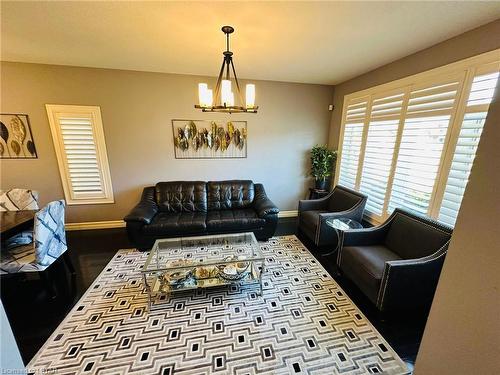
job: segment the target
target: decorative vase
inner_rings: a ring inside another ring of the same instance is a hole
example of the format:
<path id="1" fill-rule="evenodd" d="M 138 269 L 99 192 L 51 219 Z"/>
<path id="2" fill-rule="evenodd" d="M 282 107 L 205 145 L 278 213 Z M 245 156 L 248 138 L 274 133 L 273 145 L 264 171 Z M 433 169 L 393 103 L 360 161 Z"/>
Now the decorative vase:
<path id="1" fill-rule="evenodd" d="M 325 190 L 326 188 L 326 179 L 322 178 L 324 179 L 316 179 L 315 182 L 315 188 L 319 190 Z"/>

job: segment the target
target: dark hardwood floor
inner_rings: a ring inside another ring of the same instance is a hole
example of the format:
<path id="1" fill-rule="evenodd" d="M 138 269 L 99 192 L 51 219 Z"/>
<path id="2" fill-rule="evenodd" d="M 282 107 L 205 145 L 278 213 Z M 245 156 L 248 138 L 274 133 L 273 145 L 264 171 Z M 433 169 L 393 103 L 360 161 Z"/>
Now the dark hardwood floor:
<path id="1" fill-rule="evenodd" d="M 1 278 L 1 297 L 24 360 L 27 364 L 66 315 L 118 250 L 132 247 L 127 238 L 124 227 L 119 229 L 76 231 L 68 232 L 67 237 L 69 252 L 77 273 L 72 278 L 67 271 L 61 259 L 50 266 L 50 275 L 57 290 L 57 297 L 52 299 L 45 285 L 36 275 L 15 275 Z M 317 256 L 326 269 L 333 275 L 338 283 L 412 370 L 427 318 L 427 311 L 417 311 L 400 313 L 389 317 L 382 321 L 371 303 L 345 278 L 336 276 L 333 269 L 333 261 Z M 296 218 L 280 219 L 276 235 L 296 234 Z M 300 240 L 315 254 L 315 246 L 306 239 L 299 236 Z"/>

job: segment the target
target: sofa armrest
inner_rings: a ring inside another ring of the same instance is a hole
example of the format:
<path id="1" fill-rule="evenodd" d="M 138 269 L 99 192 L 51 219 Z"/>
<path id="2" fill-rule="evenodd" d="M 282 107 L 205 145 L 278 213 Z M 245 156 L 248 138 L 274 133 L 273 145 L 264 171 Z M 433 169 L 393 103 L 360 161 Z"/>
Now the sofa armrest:
<path id="1" fill-rule="evenodd" d="M 329 193 L 329 194 L 322 198 L 316 199 L 299 200 L 298 208 L 298 212 L 316 210 L 326 210 L 328 206 L 328 203 L 333 193 L 333 191 Z"/>
<path id="2" fill-rule="evenodd" d="M 384 225 L 375 227 L 359 229 L 351 229 L 344 232 L 343 246 L 368 246 L 382 244 L 387 234 L 387 230 L 388 228 Z"/>
<path id="3" fill-rule="evenodd" d="M 396 308 L 405 308 L 425 306 L 430 306 L 438 281 L 445 257 L 449 241 L 435 253 L 429 256 L 416 259 L 410 259 L 390 261 L 386 262 L 377 300 L 377 306 L 380 311 L 384 311 Z"/>
<path id="4" fill-rule="evenodd" d="M 264 188 L 262 184 L 255 184 L 255 195 L 254 199 L 253 206 L 259 217 L 263 218 L 267 215 L 274 214 L 278 214 L 279 210 L 274 204 L 267 196 Z"/>
<path id="5" fill-rule="evenodd" d="M 321 213 L 319 214 L 320 220 L 320 222 L 325 222 L 329 219 L 346 218 L 356 221 L 361 222 L 362 220 L 362 213 L 360 218 L 360 216 L 358 207 L 357 206 L 352 209 L 343 211 L 331 212 L 327 212 Z"/>
<path id="6" fill-rule="evenodd" d="M 158 207 L 154 199 L 154 187 L 146 187 L 143 191 L 140 202 L 131 210 L 127 216 L 125 216 L 124 221 L 129 222 L 141 222 L 145 224 L 149 224 L 158 211 Z"/>

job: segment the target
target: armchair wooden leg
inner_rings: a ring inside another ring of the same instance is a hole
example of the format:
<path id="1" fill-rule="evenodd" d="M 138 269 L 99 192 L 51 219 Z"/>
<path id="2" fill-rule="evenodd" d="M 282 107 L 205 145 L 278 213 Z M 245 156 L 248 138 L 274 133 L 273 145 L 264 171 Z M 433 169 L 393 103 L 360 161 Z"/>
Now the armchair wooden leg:
<path id="1" fill-rule="evenodd" d="M 66 265 L 71 275 L 75 275 L 76 273 L 75 269 L 73 265 L 70 257 L 67 251 L 66 250 L 63 254 L 63 258 Z"/>

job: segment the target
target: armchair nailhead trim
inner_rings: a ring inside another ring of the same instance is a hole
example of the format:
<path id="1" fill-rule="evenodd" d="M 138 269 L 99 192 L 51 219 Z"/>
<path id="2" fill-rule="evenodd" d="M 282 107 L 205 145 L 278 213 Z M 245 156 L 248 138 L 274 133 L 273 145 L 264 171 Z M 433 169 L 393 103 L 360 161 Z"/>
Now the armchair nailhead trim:
<path id="1" fill-rule="evenodd" d="M 397 215 L 404 215 L 410 219 L 426 226 L 430 228 L 441 232 L 448 235 L 452 234 L 453 230 L 452 228 L 435 220 L 408 210 L 397 208 L 383 224 L 370 228 L 356 230 L 352 230 L 352 232 L 371 232 L 380 230 L 392 223 Z M 386 262 L 376 303 L 377 308 L 382 311 L 384 306 L 386 290 L 388 286 L 391 273 L 391 267 L 400 264 L 405 264 L 406 261 L 398 261 Z M 408 264 L 424 264 L 436 261 L 445 255 L 451 239 L 449 239 L 445 244 L 432 254 L 412 261 Z M 342 253 L 344 246 L 344 236 L 341 237 L 337 258 L 337 266 L 341 271 Z"/>
<path id="2" fill-rule="evenodd" d="M 387 222 L 391 221 L 398 213 L 404 215 L 413 220 L 443 233 L 450 235 L 452 234 L 452 228 L 427 217 L 421 216 L 405 210 L 396 209 Z M 382 311 L 384 306 L 386 289 L 389 283 L 391 263 L 387 262 L 385 267 L 377 300 L 377 308 Z M 412 261 L 411 264 L 423 264 L 438 260 L 446 254 L 451 238 L 444 245 L 431 255 Z M 398 261 L 394 261 L 396 265 Z"/>
<path id="3" fill-rule="evenodd" d="M 391 264 L 387 263 L 386 264 L 381 284 L 385 286 L 379 289 L 379 293 L 376 306 L 382 311 L 384 305 L 385 299 L 385 294 L 387 287 L 389 283 Z M 412 264 L 423 264 L 438 260 L 446 254 L 446 250 L 433 259 L 429 259 L 425 261 L 415 262 Z M 435 254 L 439 253 L 443 248 L 448 246 L 449 240 L 445 245 L 438 250 Z"/>

